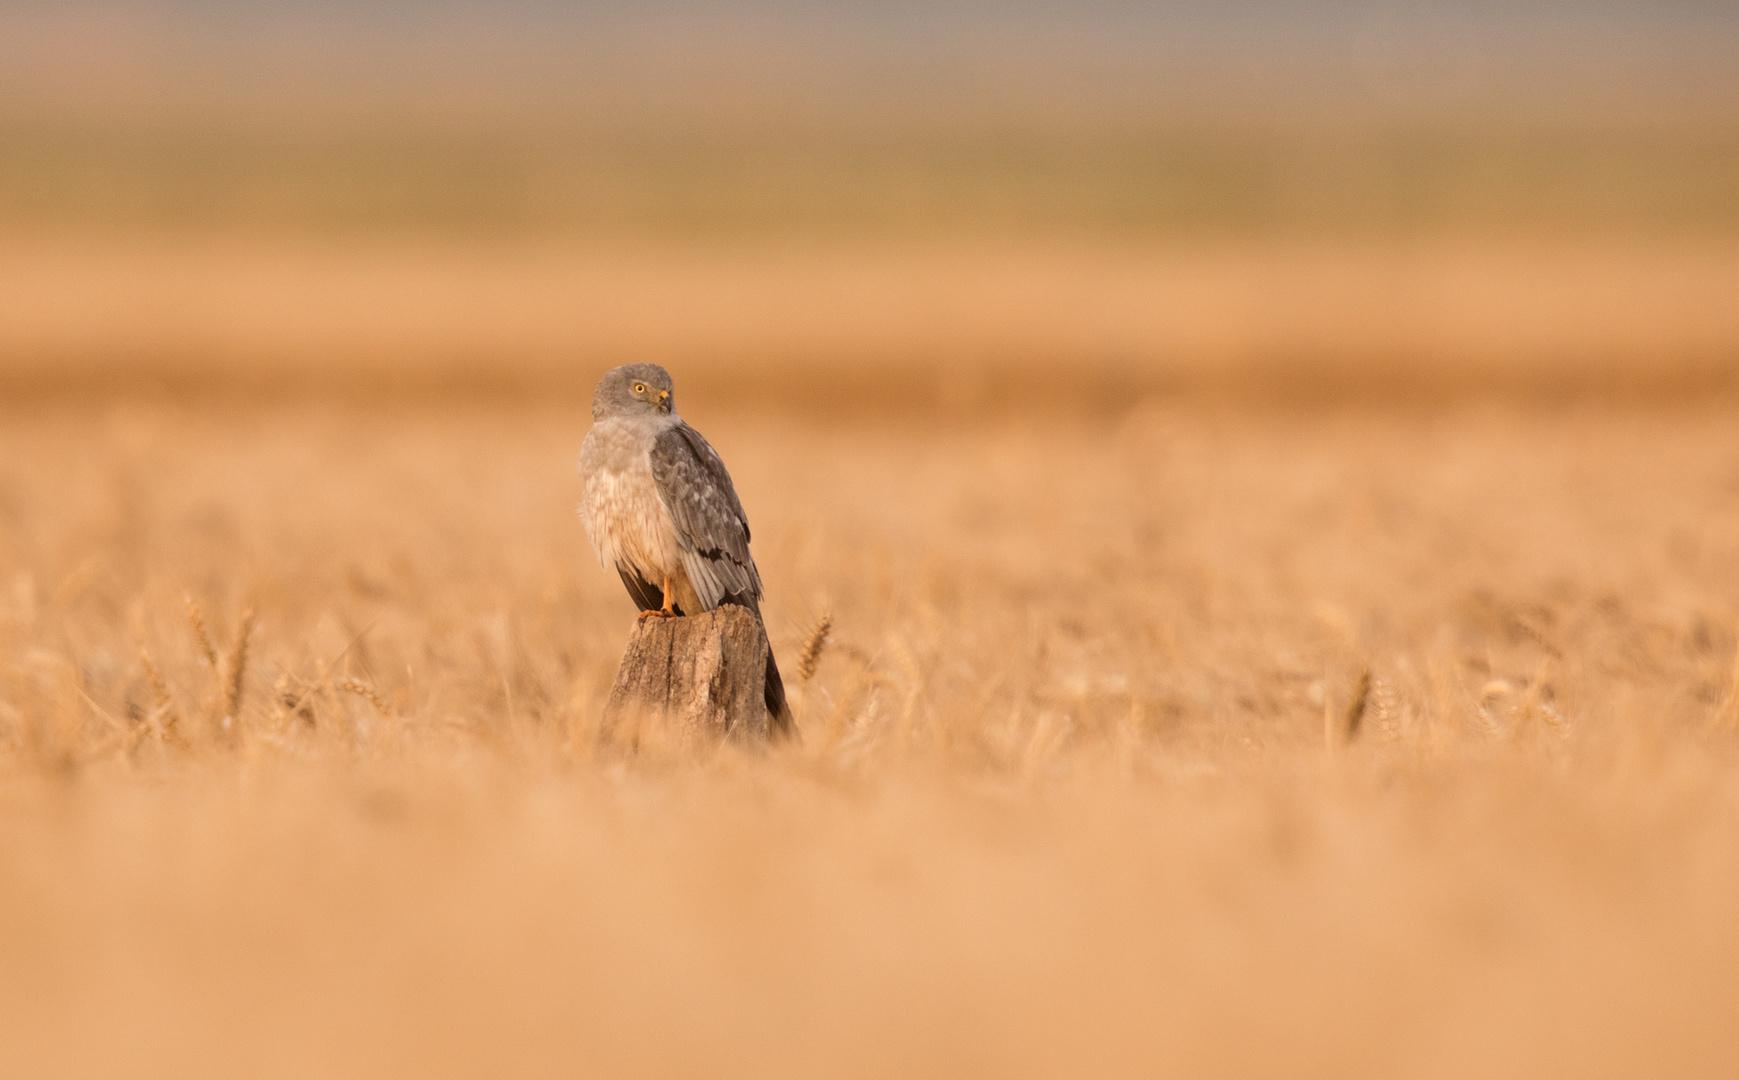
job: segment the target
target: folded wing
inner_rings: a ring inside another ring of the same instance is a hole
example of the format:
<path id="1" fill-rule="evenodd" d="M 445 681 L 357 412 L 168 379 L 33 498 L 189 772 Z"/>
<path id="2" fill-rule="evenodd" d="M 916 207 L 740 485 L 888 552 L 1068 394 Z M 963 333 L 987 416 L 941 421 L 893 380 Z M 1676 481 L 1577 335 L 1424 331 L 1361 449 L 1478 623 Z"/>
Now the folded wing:
<path id="1" fill-rule="evenodd" d="M 651 468 L 660 496 L 668 509 L 676 531 L 689 581 L 706 610 L 725 602 L 738 603 L 757 611 L 763 588 L 749 548 L 750 530 L 740 501 L 722 459 L 699 433 L 682 423 L 658 436 L 651 451 Z"/>

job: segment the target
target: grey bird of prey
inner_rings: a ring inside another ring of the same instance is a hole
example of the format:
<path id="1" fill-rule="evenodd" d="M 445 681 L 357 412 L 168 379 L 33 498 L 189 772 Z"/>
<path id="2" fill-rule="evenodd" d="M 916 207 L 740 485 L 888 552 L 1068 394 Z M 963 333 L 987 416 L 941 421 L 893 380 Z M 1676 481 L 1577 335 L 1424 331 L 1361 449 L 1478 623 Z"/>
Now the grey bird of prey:
<path id="1" fill-rule="evenodd" d="M 724 462 L 710 444 L 677 414 L 670 374 L 657 364 L 633 364 L 612 369 L 599 382 L 593 395 L 593 424 L 585 438 L 578 463 L 585 487 L 580 511 L 588 535 L 604 567 L 615 568 L 643 617 L 697 614 L 730 602 L 749 609 L 760 621 L 761 580 L 750 550 L 750 527 Z M 775 732 L 790 731 L 791 721 L 781 678 L 769 644 L 765 680 L 765 698 Z"/>

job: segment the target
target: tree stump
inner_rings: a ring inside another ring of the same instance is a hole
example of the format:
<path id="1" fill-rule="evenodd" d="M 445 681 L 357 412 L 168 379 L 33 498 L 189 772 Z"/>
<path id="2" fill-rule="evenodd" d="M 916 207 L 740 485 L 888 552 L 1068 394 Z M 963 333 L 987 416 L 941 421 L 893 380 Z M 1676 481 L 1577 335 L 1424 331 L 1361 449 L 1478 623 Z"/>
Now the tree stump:
<path id="1" fill-rule="evenodd" d="M 632 631 L 604 711 L 602 734 L 607 741 L 636 745 L 649 723 L 681 738 L 703 737 L 766 738 L 770 733 L 770 719 L 764 695 L 769 644 L 759 621 L 747 609 L 732 604 L 693 616 L 640 618 Z"/>

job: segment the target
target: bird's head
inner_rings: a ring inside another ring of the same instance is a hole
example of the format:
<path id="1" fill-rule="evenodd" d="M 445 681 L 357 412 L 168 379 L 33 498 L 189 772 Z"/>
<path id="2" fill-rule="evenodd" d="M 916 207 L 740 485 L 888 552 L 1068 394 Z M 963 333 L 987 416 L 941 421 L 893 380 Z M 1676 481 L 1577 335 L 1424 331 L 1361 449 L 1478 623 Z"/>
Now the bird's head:
<path id="1" fill-rule="evenodd" d="M 593 419 L 629 416 L 662 416 L 674 411 L 673 383 L 668 372 L 659 365 L 642 363 L 612 368 L 598 383 L 593 396 Z"/>

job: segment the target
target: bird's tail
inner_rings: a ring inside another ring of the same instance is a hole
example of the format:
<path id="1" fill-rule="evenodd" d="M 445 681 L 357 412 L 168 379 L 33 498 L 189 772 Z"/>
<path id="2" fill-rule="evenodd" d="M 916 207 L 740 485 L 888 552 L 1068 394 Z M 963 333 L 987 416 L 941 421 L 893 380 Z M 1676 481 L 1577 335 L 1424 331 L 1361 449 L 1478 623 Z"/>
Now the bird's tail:
<path id="1" fill-rule="evenodd" d="M 787 703 L 782 680 L 769 641 L 765 674 L 765 701 L 769 712 L 771 732 L 777 736 L 789 736 L 795 733 L 794 719 Z"/>

